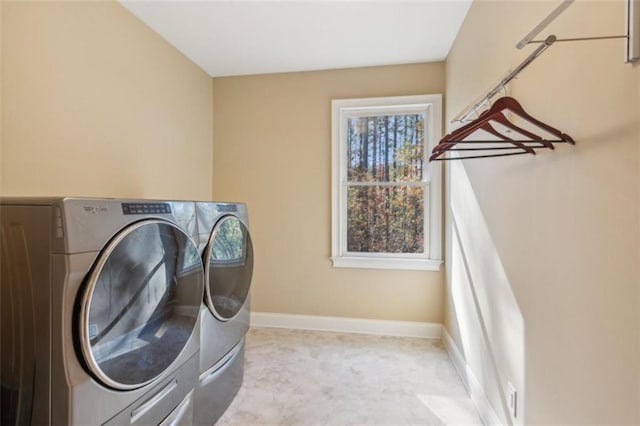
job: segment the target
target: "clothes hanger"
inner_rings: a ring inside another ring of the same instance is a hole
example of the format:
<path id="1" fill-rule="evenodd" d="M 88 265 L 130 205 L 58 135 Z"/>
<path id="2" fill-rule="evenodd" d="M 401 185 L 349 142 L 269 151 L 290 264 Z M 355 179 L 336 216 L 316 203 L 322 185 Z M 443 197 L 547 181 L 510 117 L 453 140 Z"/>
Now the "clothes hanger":
<path id="1" fill-rule="evenodd" d="M 496 107 L 502 110 L 507 109 L 519 116 L 523 119 L 555 136 L 561 141 L 575 145 L 575 141 L 568 135 L 536 119 L 527 113 L 516 99 L 509 97 L 502 97 L 496 101 L 492 107 Z"/>
<path id="2" fill-rule="evenodd" d="M 461 128 L 444 137 L 436 147 L 433 152 L 445 150 L 450 150 L 456 143 L 508 143 L 516 146 L 530 153 L 535 155 L 535 151 L 530 147 L 517 140 L 511 138 L 499 132 L 491 125 L 490 121 L 495 121 L 510 129 L 520 133 L 534 141 L 539 142 L 547 147 L 553 149 L 553 145 L 543 140 L 539 136 L 518 127 L 509 122 L 505 116 L 500 112 L 490 116 L 486 110 L 479 118 L 487 119 L 486 121 L 477 123 L 477 126 L 470 126 L 466 129 Z M 501 141 L 464 141 L 463 139 L 471 135 L 478 130 L 482 130 L 499 138 Z"/>
<path id="3" fill-rule="evenodd" d="M 484 124 L 490 121 L 494 121 L 533 140 L 538 140 L 549 148 L 554 149 L 553 145 L 548 141 L 537 135 L 520 127 L 513 124 L 507 119 L 502 111 L 504 110 L 503 104 L 498 102 L 506 98 L 501 98 L 489 108 L 485 111 L 474 121 L 456 130 L 442 139 L 440 143 L 444 142 L 457 140 L 460 141 L 470 135 L 477 130 L 483 128 Z M 536 120 L 527 114 L 526 116 L 531 120 L 533 120 L 537 126 L 546 130 L 560 139 L 564 139 L 562 135 L 567 136 L 561 133 L 557 130 L 547 125 Z M 517 103 L 514 98 L 508 98 Z M 520 110 L 525 114 L 524 110 Z M 521 115 L 514 111 L 512 112 Z"/>
<path id="4" fill-rule="evenodd" d="M 441 158 L 443 157 L 430 159 L 429 161 L 446 161 L 457 160 L 474 159 L 483 158 L 498 157 L 518 155 L 528 154 L 530 153 L 523 151 L 518 152 L 498 154 L 492 154 L 473 156 L 457 157 Z"/>
<path id="5" fill-rule="evenodd" d="M 522 152 L 503 154 L 489 154 L 480 156 L 464 157 L 458 157 L 454 159 L 481 158 L 530 153 L 535 155 L 533 148 L 542 148 L 555 149 L 553 143 L 575 143 L 571 137 L 529 115 L 515 99 L 506 96 L 499 99 L 487 110 L 480 114 L 478 118 L 443 137 L 440 142 L 433 150 L 429 160 L 446 160 L 438 158 L 447 151 L 468 151 L 516 149 L 521 149 Z M 502 112 L 506 110 L 512 112 L 531 124 L 546 131 L 550 134 L 558 138 L 558 140 L 547 140 L 510 122 Z M 515 140 L 500 133 L 490 124 L 491 120 L 498 123 L 529 138 L 529 140 Z M 498 141 L 466 141 L 463 140 L 478 130 L 483 130 L 499 138 Z M 458 143 L 462 144 L 483 143 L 509 143 L 514 147 L 455 148 L 453 147 Z M 537 142 L 538 146 L 524 145 Z"/>
<path id="6" fill-rule="evenodd" d="M 432 152 L 430 159 L 432 161 L 447 151 L 473 151 L 506 150 L 521 149 L 525 153 L 536 155 L 532 147 L 526 145 L 520 141 L 511 138 L 497 131 L 490 123 L 490 121 L 495 121 L 530 138 L 532 142 L 545 143 L 539 136 L 518 127 L 508 121 L 501 111 L 494 112 L 490 109 L 481 114 L 477 119 L 470 123 L 445 136 Z M 482 130 L 499 138 L 499 141 L 464 141 L 464 139 L 478 130 Z M 457 143 L 489 143 L 493 144 L 500 143 L 506 143 L 514 146 L 502 147 L 462 148 L 453 148 Z M 468 157 L 463 158 L 477 158 L 512 155 L 517 153 L 511 153 L 507 154 L 492 154 L 480 156 Z M 535 147 L 553 147 L 549 142 L 548 144 Z"/>

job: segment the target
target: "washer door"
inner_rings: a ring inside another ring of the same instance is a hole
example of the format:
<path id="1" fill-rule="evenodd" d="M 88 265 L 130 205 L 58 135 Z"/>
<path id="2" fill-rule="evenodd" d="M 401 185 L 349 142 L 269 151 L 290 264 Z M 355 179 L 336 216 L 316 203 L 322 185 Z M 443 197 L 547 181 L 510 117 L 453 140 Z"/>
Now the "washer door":
<path id="1" fill-rule="evenodd" d="M 235 215 L 225 215 L 217 222 L 211 234 L 205 255 L 205 275 L 207 279 L 205 290 L 207 305 L 216 318 L 222 321 L 230 320 L 240 311 L 248 296 L 252 277 L 253 265 L 253 249 L 250 235 L 247 228 Z"/>
<path id="2" fill-rule="evenodd" d="M 84 294 L 80 302 L 79 334 L 82 353 L 90 371 L 105 384 L 116 389 L 134 389 L 150 383 L 157 378 L 176 360 L 194 331 L 203 294 L 203 267 L 196 245 L 182 230 L 170 222 L 158 220 L 144 220 L 127 227 L 111 240 L 101 253 L 88 277 Z"/>

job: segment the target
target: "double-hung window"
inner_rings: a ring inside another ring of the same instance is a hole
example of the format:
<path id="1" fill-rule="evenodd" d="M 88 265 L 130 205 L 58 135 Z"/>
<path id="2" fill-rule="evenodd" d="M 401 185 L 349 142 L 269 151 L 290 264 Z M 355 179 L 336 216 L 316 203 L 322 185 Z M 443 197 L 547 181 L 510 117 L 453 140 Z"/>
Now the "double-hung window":
<path id="1" fill-rule="evenodd" d="M 440 162 L 428 162 L 429 153 L 441 136 L 441 95 L 421 95 L 417 96 L 333 100 L 332 106 L 332 263 L 337 267 L 438 270 L 441 263 L 441 173 Z"/>

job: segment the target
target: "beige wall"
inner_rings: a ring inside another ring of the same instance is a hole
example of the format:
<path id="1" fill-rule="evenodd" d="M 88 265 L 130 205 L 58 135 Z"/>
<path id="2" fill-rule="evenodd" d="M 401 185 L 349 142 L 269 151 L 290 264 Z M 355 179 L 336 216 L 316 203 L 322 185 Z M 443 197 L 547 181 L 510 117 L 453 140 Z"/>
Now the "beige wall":
<path id="1" fill-rule="evenodd" d="M 511 92 L 530 113 L 575 137 L 577 146 L 559 146 L 555 152 L 541 152 L 537 157 L 523 156 L 448 164 L 447 314 L 445 323 L 503 423 L 550 424 L 636 424 L 640 422 L 640 76 L 640 66 L 623 63 L 624 41 L 618 40 L 555 44 L 524 71 L 512 86 Z M 534 49 L 530 46 L 520 52 L 513 46 L 556 6 L 550 2 L 518 1 L 475 1 L 447 60 L 447 119 L 455 115 Z M 577 1 L 544 33 L 564 37 L 620 34 L 624 32 L 624 1 Z M 507 381 L 514 382 L 520 394 L 520 414 L 516 420 L 509 417 L 504 402 Z"/>
<path id="2" fill-rule="evenodd" d="M 212 83 L 211 78 L 117 3 L 111 1 L 95 2 L 3 2 L 2 33 L 2 118 L 1 193 L 5 195 L 63 195 L 210 199 L 212 168 Z"/>
<path id="3" fill-rule="evenodd" d="M 0 167 L 2 166 L 3 156 L 3 126 L 4 118 L 2 114 L 3 94 L 3 89 L 2 91 L 3 83 L 3 43 L 3 16 L 4 2 L 0 1 Z M 3 181 L 2 176 L 3 174 L 0 168 L 0 194 L 2 193 Z"/>
<path id="4" fill-rule="evenodd" d="M 382 67 L 223 78 L 214 78 L 215 129 L 214 134 L 214 198 L 220 200 L 240 200 L 248 203 L 256 256 L 255 272 L 252 289 L 252 311 L 397 320 L 442 322 L 443 273 L 333 268 L 330 261 L 331 237 L 331 99 L 440 93 L 444 90 L 444 63 Z"/>

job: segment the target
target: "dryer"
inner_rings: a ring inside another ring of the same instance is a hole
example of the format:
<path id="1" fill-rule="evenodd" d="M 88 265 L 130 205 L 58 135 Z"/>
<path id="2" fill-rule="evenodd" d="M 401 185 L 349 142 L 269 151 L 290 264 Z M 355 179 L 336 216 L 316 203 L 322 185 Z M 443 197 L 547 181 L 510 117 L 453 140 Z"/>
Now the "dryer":
<path id="1" fill-rule="evenodd" d="M 199 248 L 202 254 L 205 267 L 205 295 L 200 317 L 201 323 L 201 334 L 200 371 L 199 382 L 195 392 L 194 424 L 213 424 L 222 415 L 237 393 L 242 383 L 244 367 L 244 346 L 245 336 L 249 328 L 249 293 L 253 270 L 253 247 L 250 235 L 247 208 L 244 203 L 196 202 L 197 225 L 199 234 Z"/>
<path id="2" fill-rule="evenodd" d="M 194 238 L 196 234 L 195 204 L 191 202 L 66 198 L 1 198 L 0 203 L 1 325 L 1 382 L 2 424 L 191 424 L 193 412 L 193 393 L 199 373 L 199 312 L 203 295 L 203 267 Z"/>

